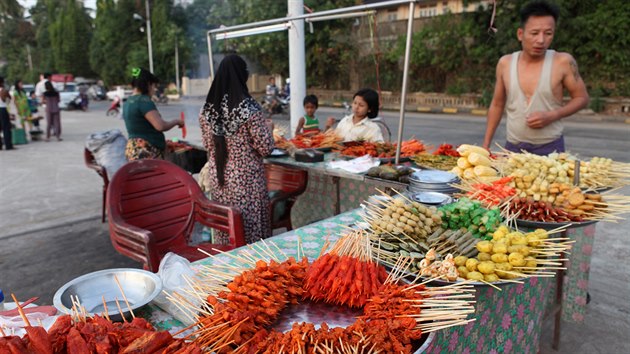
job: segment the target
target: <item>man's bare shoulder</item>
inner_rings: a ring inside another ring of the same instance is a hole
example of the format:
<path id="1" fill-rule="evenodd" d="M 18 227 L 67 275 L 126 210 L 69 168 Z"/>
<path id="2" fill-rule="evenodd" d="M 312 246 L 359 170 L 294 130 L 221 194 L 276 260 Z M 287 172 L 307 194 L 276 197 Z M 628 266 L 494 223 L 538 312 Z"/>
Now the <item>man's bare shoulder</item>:
<path id="1" fill-rule="evenodd" d="M 555 59 L 556 63 L 561 66 L 569 66 L 573 64 L 577 64 L 574 58 L 571 54 L 564 52 L 556 52 Z"/>
<path id="2" fill-rule="evenodd" d="M 508 55 L 503 55 L 499 60 L 496 68 L 498 73 L 502 73 L 506 71 L 510 66 L 510 65 L 512 58 L 512 54 L 506 54 Z"/>

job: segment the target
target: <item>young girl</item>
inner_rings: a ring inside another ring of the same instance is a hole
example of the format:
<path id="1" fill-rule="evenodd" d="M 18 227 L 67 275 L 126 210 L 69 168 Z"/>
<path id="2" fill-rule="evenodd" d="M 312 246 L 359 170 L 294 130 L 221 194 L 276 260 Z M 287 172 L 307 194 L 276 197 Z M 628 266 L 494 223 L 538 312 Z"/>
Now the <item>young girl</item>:
<path id="1" fill-rule="evenodd" d="M 46 132 L 46 137 L 45 141 L 50 141 L 51 131 L 59 142 L 63 140 L 60 136 L 61 134 L 61 130 L 60 111 L 59 107 L 60 95 L 55 89 L 50 81 L 45 82 L 44 102 L 46 105 L 46 121 L 47 125 Z"/>
<path id="2" fill-rule="evenodd" d="M 335 131 L 336 135 L 343 138 L 344 141 L 357 141 L 382 142 L 384 141 L 381 130 L 377 124 L 368 120 L 374 118 L 378 115 L 379 107 L 379 97 L 377 92 L 368 88 L 360 90 L 354 95 L 352 105 L 352 114 L 345 117 L 339 122 Z M 329 118 L 326 129 L 330 128 L 334 123 L 334 119 Z"/>
<path id="3" fill-rule="evenodd" d="M 318 107 L 318 98 L 314 95 L 308 95 L 303 99 L 303 104 L 305 113 L 304 117 L 300 118 L 295 134 L 296 135 L 304 134 L 305 135 L 309 135 L 316 134 L 320 132 L 318 119 L 315 117 L 315 113 Z"/>

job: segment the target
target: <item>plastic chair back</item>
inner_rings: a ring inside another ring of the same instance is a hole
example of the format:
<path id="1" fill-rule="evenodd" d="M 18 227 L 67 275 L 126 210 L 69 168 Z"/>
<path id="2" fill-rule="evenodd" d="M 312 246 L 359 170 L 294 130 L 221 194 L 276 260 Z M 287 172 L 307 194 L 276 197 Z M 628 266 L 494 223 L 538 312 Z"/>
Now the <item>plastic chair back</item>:
<path id="1" fill-rule="evenodd" d="M 268 191 L 280 191 L 281 193 L 271 199 L 271 205 L 270 209 L 272 224 L 272 230 L 279 228 L 284 227 L 288 230 L 292 230 L 291 217 L 291 210 L 296 199 L 300 195 L 306 190 L 308 178 L 308 171 L 285 167 L 273 164 L 265 164 Z M 275 209 L 275 204 L 285 201 L 284 213 L 278 220 L 274 220 L 273 213 Z"/>
<path id="2" fill-rule="evenodd" d="M 137 160 L 124 165 L 115 175 L 109 186 L 107 201 L 109 216 L 111 242 L 119 252 L 141 262 L 150 270 L 157 271 L 162 257 L 168 252 L 174 252 L 192 261 L 206 257 L 198 251 L 197 247 L 204 249 L 210 253 L 218 253 L 213 248 L 228 250 L 245 244 L 242 218 L 240 212 L 236 209 L 207 199 L 200 189 L 197 183 L 188 173 L 172 163 L 161 160 Z M 190 235 L 197 221 L 205 225 L 230 234 L 230 245 L 203 244 L 192 246 L 188 245 Z"/>

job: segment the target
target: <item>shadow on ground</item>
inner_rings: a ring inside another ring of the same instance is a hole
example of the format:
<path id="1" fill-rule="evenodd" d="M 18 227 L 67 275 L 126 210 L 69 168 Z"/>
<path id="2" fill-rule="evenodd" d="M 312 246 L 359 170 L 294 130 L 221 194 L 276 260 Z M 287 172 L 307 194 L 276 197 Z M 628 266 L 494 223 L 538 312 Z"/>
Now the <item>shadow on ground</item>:
<path id="1" fill-rule="evenodd" d="M 90 220 L 67 224 L 42 231 L 15 236 L 3 239 L 0 254 L 0 288 L 9 296 L 13 292 L 19 300 L 25 300 L 35 296 L 39 296 L 38 305 L 52 305 L 54 293 L 67 282 L 79 276 L 98 270 L 113 268 L 141 268 L 140 264 L 118 254 L 114 249 L 110 241 L 107 224 L 102 224 L 98 218 Z"/>

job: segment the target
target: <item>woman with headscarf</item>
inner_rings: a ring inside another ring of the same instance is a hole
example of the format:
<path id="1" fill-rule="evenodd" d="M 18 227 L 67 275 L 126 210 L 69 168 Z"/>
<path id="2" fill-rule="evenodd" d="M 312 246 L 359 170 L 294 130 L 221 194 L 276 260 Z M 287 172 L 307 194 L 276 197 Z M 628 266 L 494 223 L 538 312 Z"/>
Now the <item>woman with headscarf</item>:
<path id="1" fill-rule="evenodd" d="M 253 243 L 270 235 L 269 200 L 263 158 L 272 151 L 274 144 L 271 127 L 265 119 L 261 107 L 251 96 L 246 85 L 248 73 L 245 61 L 237 55 L 231 54 L 223 59 L 215 76 L 199 118 L 204 144 L 208 152 L 208 176 L 211 195 L 212 199 L 241 209 L 244 221 L 246 243 Z M 215 236 L 215 243 L 227 243 L 228 235 L 218 232 Z"/>

